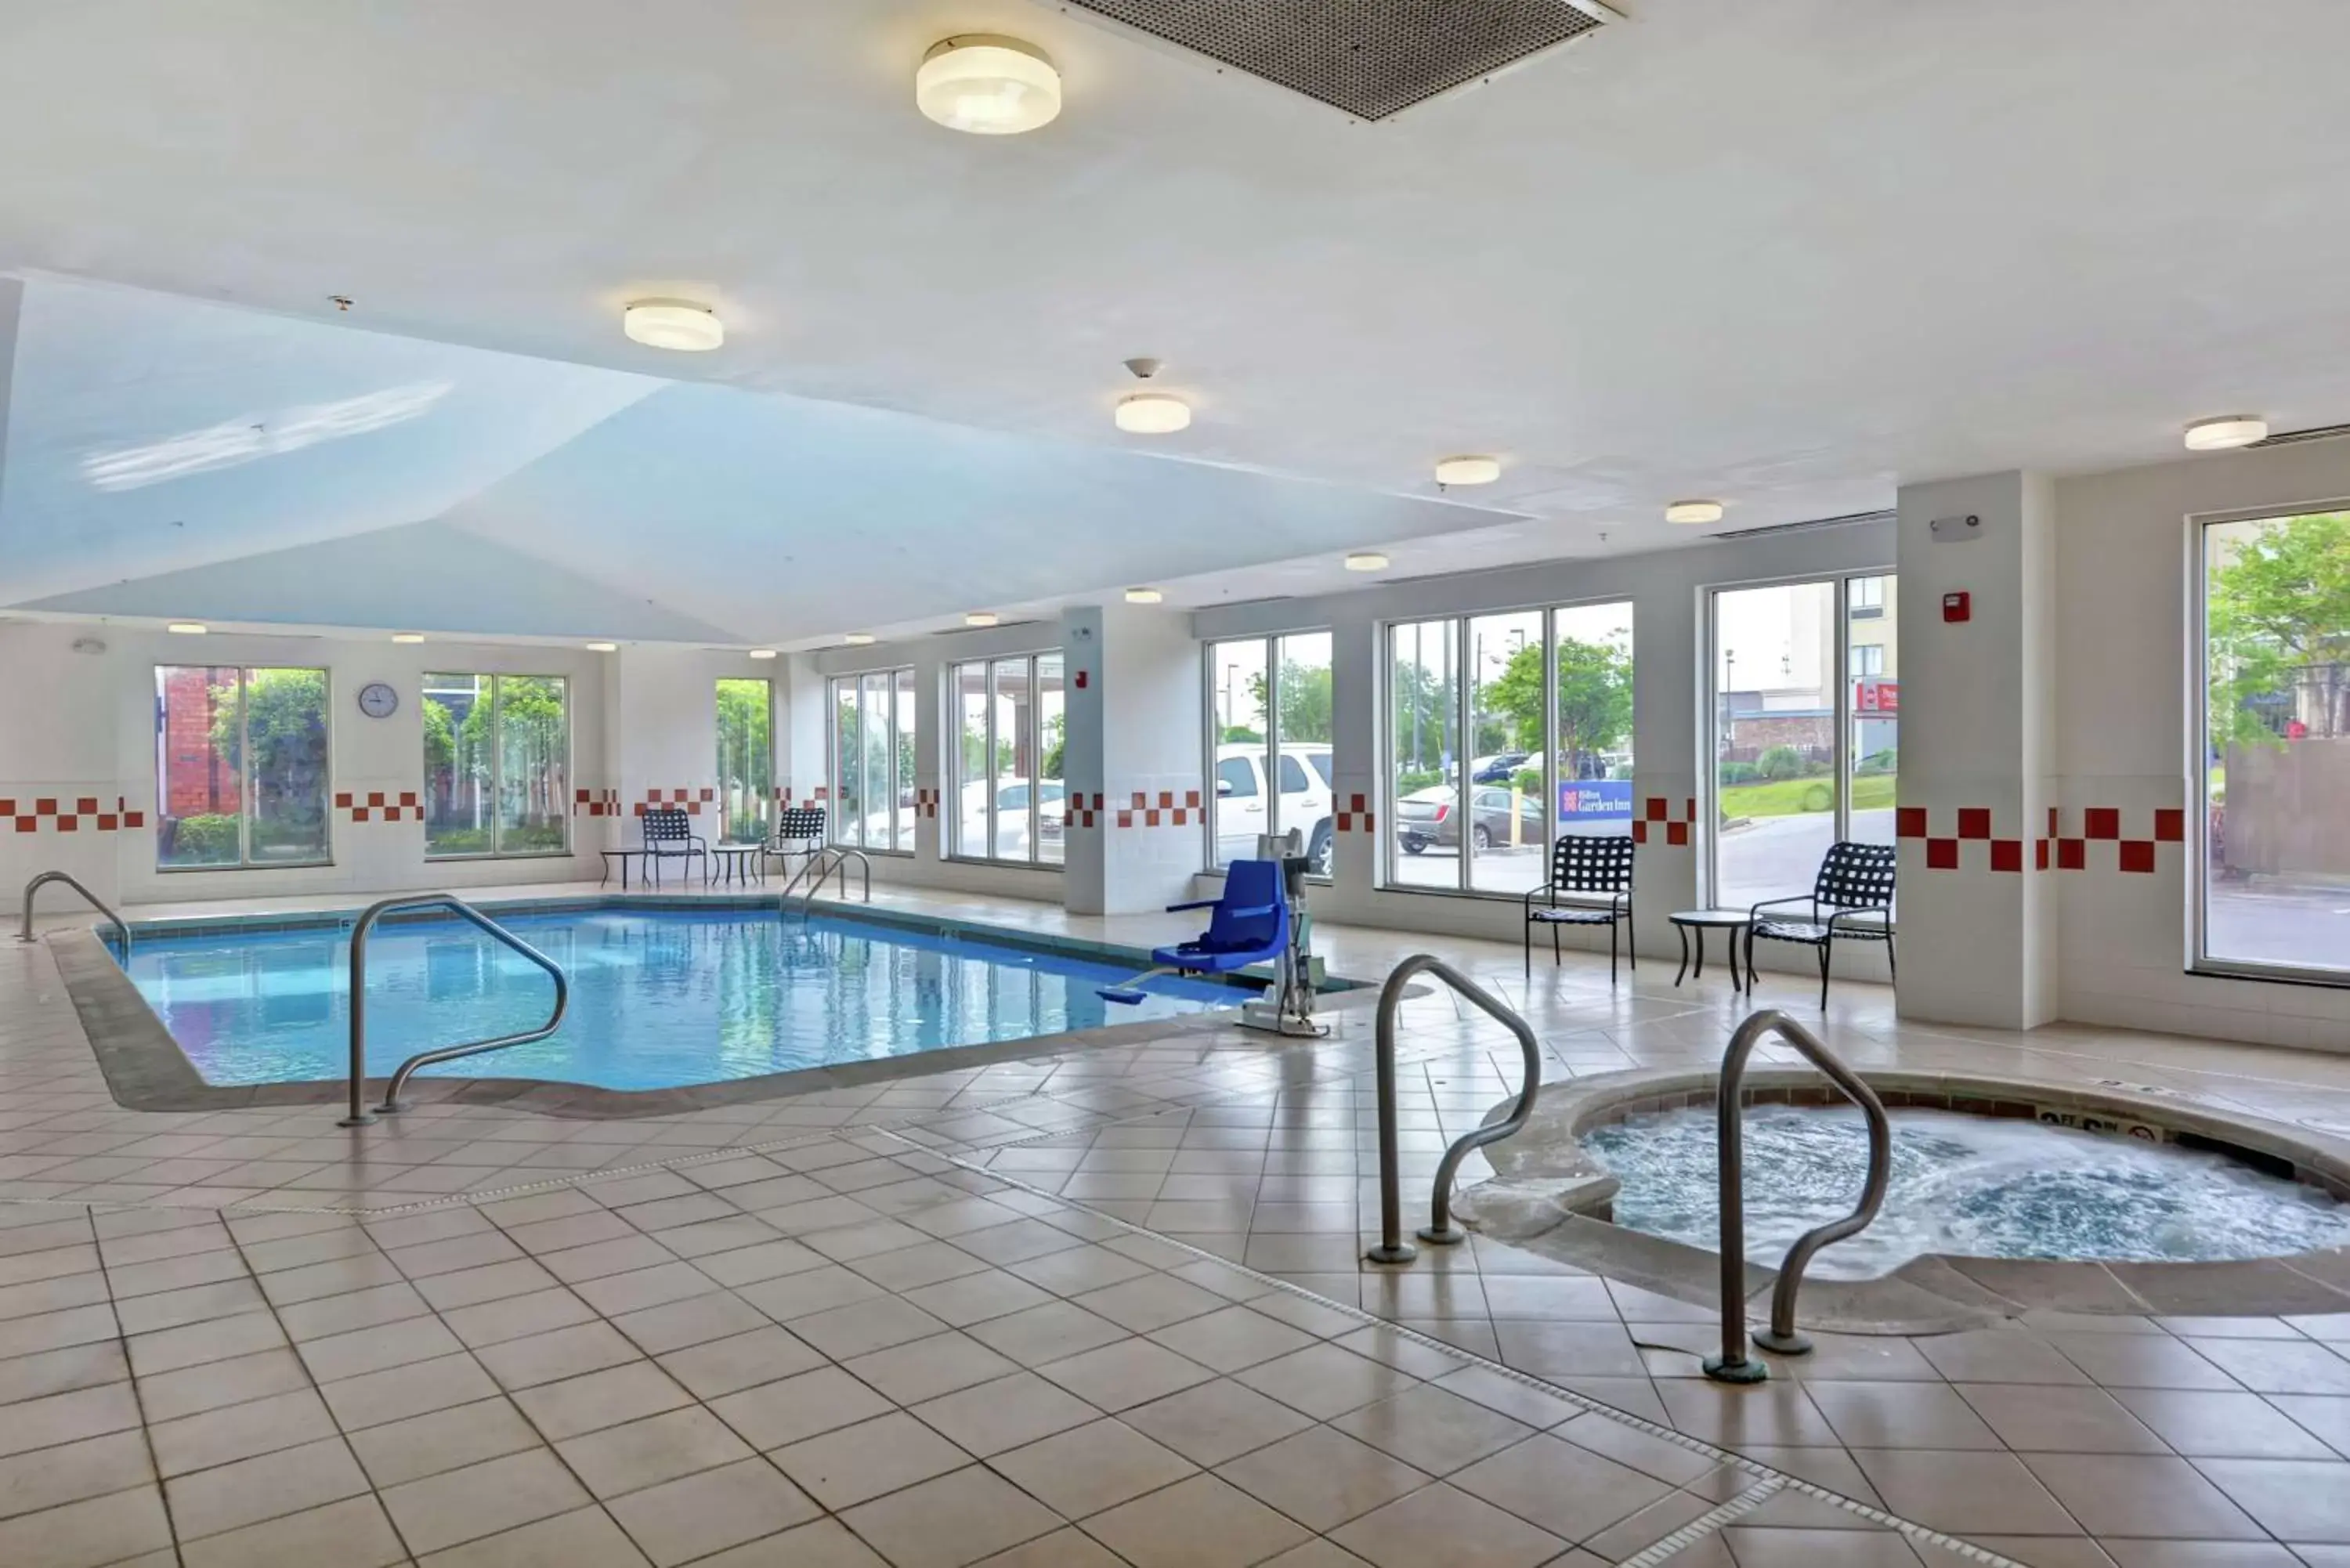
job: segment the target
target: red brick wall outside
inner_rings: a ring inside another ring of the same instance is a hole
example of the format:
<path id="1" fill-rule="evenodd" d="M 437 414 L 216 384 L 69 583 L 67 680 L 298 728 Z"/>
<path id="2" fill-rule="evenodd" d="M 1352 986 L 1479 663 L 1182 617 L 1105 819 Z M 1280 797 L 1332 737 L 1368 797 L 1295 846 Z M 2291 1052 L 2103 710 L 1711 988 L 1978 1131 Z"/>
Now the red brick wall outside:
<path id="1" fill-rule="evenodd" d="M 213 671 L 197 666 L 174 669 L 164 681 L 164 726 L 162 751 L 161 814 L 172 818 L 237 811 L 241 788 L 235 773 L 213 749 L 211 736 L 214 708 L 212 697 Z"/>
<path id="2" fill-rule="evenodd" d="M 1832 757 L 1835 740 L 1834 721 L 1825 715 L 1775 716 L 1764 715 L 1738 715 L 1731 720 L 1730 744 L 1724 754 L 1726 760 L 1753 761 L 1766 749 L 1778 745 L 1792 746 L 1810 755 L 1816 753 Z"/>

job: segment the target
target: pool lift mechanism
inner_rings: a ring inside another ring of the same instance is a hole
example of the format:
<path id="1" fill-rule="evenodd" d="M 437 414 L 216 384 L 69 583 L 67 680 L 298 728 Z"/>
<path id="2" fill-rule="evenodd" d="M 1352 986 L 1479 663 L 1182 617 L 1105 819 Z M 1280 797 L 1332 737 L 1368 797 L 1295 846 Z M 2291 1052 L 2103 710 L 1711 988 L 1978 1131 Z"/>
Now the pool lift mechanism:
<path id="1" fill-rule="evenodd" d="M 1314 1021 L 1316 993 L 1326 976 L 1321 961 L 1311 952 L 1311 918 L 1306 909 L 1306 876 L 1311 864 L 1297 829 L 1285 834 L 1259 836 L 1256 857 L 1230 863 L 1222 898 L 1168 906 L 1169 912 L 1211 909 L 1210 929 L 1198 939 L 1153 950 L 1153 967 L 1097 992 L 1107 1001 L 1131 1006 L 1144 1001 L 1147 982 L 1162 975 L 1230 974 L 1255 965 L 1271 964 L 1274 976 L 1267 992 L 1242 1005 L 1241 1026 L 1290 1037 L 1326 1037 L 1329 1028 Z"/>

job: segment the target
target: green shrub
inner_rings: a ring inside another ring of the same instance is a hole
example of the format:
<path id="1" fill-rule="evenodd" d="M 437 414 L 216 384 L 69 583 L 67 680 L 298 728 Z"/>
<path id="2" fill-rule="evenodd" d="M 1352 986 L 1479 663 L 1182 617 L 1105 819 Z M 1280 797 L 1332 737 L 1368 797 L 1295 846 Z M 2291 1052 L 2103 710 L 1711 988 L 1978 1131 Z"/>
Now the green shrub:
<path id="1" fill-rule="evenodd" d="M 1525 768 L 1517 771 L 1513 776 L 1511 781 L 1513 787 L 1523 794 L 1539 798 L 1543 791 L 1543 774 L 1539 768 Z"/>
<path id="2" fill-rule="evenodd" d="M 1896 774 L 1898 770 L 1898 749 L 1887 748 L 1866 754 L 1856 766 L 1856 774 L 1861 776 L 1874 776 Z"/>
<path id="3" fill-rule="evenodd" d="M 1816 783 L 1810 785 L 1804 793 L 1802 799 L 1803 810 L 1808 813 L 1818 813 L 1830 811 L 1834 808 L 1835 799 L 1833 788 L 1825 783 Z"/>
<path id="4" fill-rule="evenodd" d="M 1755 763 L 1731 761 L 1720 763 L 1718 782 L 1722 786 L 1736 786 L 1754 783 L 1760 775 Z"/>
<path id="5" fill-rule="evenodd" d="M 1793 746 L 1781 744 L 1767 748 L 1760 755 L 1756 766 L 1762 778 L 1774 782 L 1800 777 L 1808 770 L 1800 752 Z"/>
<path id="6" fill-rule="evenodd" d="M 1404 795 L 1445 782 L 1445 773 L 1435 769 L 1405 769 L 1399 772 L 1396 777 L 1396 791 L 1399 795 Z"/>
<path id="7" fill-rule="evenodd" d="M 206 814 L 180 818 L 173 826 L 166 858 L 169 864 L 176 866 L 234 864 L 239 857 L 238 817 L 228 814 Z"/>

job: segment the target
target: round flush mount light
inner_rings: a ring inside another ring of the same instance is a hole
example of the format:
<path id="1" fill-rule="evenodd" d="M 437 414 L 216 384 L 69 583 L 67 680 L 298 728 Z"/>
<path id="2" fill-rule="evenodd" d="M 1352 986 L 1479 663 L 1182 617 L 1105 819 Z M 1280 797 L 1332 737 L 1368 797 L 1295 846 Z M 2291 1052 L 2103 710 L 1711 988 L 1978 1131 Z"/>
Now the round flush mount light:
<path id="1" fill-rule="evenodd" d="M 687 301 L 658 299 L 639 301 L 625 306 L 623 317 L 624 332 L 630 340 L 650 347 L 678 351 L 695 352 L 717 349 L 724 341 L 723 325 L 710 308 Z"/>
<path id="2" fill-rule="evenodd" d="M 916 77 L 916 104 L 925 117 L 948 129 L 979 135 L 1011 135 L 1036 130 L 1056 119 L 1061 108 L 1061 76 L 1043 51 L 1021 40 L 998 35 L 968 35 L 944 39 L 928 50 Z"/>
<path id="3" fill-rule="evenodd" d="M 1345 569 L 1351 572 L 1366 573 L 1385 570 L 1389 565 L 1389 559 L 1386 555 L 1376 552 L 1357 552 L 1347 555 L 1344 562 Z"/>
<path id="4" fill-rule="evenodd" d="M 748 657 L 754 659 L 764 660 L 773 659 L 778 657 L 778 650 L 772 649 L 755 649 L 748 650 Z"/>
<path id="5" fill-rule="evenodd" d="M 983 628 L 993 627 L 999 624 L 1000 617 L 994 612 L 980 611 L 966 614 L 963 619 L 966 626 L 975 628 Z"/>
<path id="6" fill-rule="evenodd" d="M 876 640 L 874 634 L 859 632 L 846 633 L 843 639 L 846 645 L 861 647 L 873 644 Z"/>
<path id="7" fill-rule="evenodd" d="M 618 651 L 618 643 L 608 641 L 592 641 L 584 645 L 588 650 L 601 653 L 610 653 Z"/>
<path id="8" fill-rule="evenodd" d="M 1155 587 L 1137 587 L 1125 589 L 1124 597 L 1127 603 L 1139 605 L 1155 605 L 1163 602 L 1163 593 Z"/>
<path id="9" fill-rule="evenodd" d="M 1709 500 L 1685 500 L 1669 504 L 1664 512 L 1668 523 L 1679 524 L 1702 524 L 1719 522 L 1724 514 L 1723 504 Z"/>
<path id="10" fill-rule="evenodd" d="M 2187 426 L 2184 432 L 2184 444 L 2188 450 L 2199 452 L 2230 450 L 2251 445 L 2266 439 L 2270 431 L 2266 421 L 2255 416 L 2237 414 L 2198 421 Z"/>
<path id="11" fill-rule="evenodd" d="M 411 632 L 392 633 L 391 641 L 396 644 L 411 645 L 423 643 L 426 639 L 423 634 Z"/>
<path id="12" fill-rule="evenodd" d="M 1442 459 L 1434 466 L 1437 483 L 1446 486 L 1472 486 L 1491 483 L 1499 479 L 1502 466 L 1497 459 L 1488 456 L 1462 455 Z"/>
<path id="13" fill-rule="evenodd" d="M 207 634 L 208 627 L 203 623 L 188 622 L 173 622 L 168 624 L 167 630 L 172 634 L 198 636 Z"/>
<path id="14" fill-rule="evenodd" d="M 1129 434 L 1167 434 L 1185 430 L 1191 421 L 1191 410 L 1181 399 L 1166 392 L 1147 391 L 1128 394 L 1120 399 L 1115 410 L 1116 428 Z"/>

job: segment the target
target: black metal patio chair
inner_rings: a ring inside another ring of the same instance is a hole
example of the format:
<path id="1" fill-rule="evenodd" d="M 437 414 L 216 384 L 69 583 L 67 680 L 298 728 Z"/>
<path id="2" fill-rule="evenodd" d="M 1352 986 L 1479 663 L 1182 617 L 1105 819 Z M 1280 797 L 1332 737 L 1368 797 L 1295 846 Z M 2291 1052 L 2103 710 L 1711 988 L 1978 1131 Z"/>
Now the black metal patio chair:
<path id="1" fill-rule="evenodd" d="M 690 815 L 679 806 L 648 809 L 641 819 L 643 849 L 653 874 L 654 885 L 659 886 L 660 862 L 666 858 L 685 858 L 689 874 L 692 857 L 702 857 L 706 885 L 710 875 L 707 841 L 691 831 Z"/>
<path id="2" fill-rule="evenodd" d="M 1632 921 L 1635 843 L 1629 836 L 1566 835 L 1554 843 L 1549 880 L 1524 895 L 1525 976 L 1531 980 L 1532 931 L 1539 924 L 1552 929 L 1555 965 L 1560 961 L 1559 927 L 1569 925 L 1607 925 L 1610 934 L 1611 985 L 1617 974 L 1618 928 Z M 1630 954 L 1630 966 L 1637 971 L 1637 950 Z"/>
<path id="3" fill-rule="evenodd" d="M 779 811 L 775 832 L 765 851 L 768 857 L 783 860 L 788 873 L 794 857 L 812 857 L 823 846 L 826 830 L 826 807 L 819 805 L 785 806 Z"/>
<path id="4" fill-rule="evenodd" d="M 1889 970 L 1895 963 L 1892 905 L 1895 889 L 1896 849 L 1890 846 L 1837 842 L 1830 846 L 1819 868 L 1812 894 L 1759 901 L 1751 909 L 1744 954 L 1751 984 L 1754 976 L 1753 944 L 1756 940 L 1793 942 L 1815 948 L 1819 956 L 1822 1009 L 1826 1007 L 1833 941 L 1840 940 L 1885 942 Z M 1809 906 L 1807 915 L 1764 916 L 1765 909 L 1794 905 Z"/>

